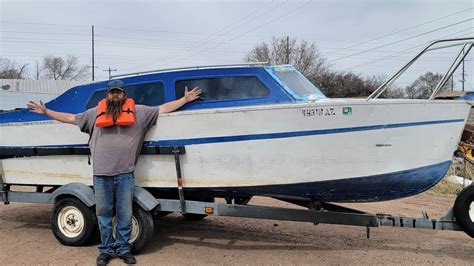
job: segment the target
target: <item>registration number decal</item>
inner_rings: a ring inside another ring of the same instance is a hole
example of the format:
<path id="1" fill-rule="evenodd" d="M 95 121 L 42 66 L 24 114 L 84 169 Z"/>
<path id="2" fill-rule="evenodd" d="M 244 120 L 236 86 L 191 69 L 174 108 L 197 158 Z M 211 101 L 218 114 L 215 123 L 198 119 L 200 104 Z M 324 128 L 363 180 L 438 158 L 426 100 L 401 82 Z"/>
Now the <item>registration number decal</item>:
<path id="1" fill-rule="evenodd" d="M 336 115 L 335 108 L 333 107 L 329 107 L 325 108 L 319 108 L 303 109 L 301 110 L 304 117 L 326 116 L 334 116 Z"/>

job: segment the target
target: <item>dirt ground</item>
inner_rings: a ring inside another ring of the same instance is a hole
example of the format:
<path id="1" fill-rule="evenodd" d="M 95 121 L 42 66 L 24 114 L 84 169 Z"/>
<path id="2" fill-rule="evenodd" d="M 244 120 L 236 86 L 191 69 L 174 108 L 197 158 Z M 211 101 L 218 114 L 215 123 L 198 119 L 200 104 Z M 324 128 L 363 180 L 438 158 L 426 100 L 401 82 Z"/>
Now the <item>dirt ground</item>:
<path id="1" fill-rule="evenodd" d="M 458 232 L 395 228 L 384 227 L 371 229 L 371 239 L 366 239 L 366 229 L 362 227 L 301 223 L 237 218 L 209 217 L 199 222 L 187 221 L 177 214 L 167 216 L 157 221 L 153 239 L 149 245 L 137 258 L 139 265 L 202 265 L 206 264 L 233 265 L 248 264 L 252 265 L 325 264 L 337 265 L 346 264 L 386 264 L 390 265 L 411 264 L 474 265 L 474 240 L 462 232 Z M 13 203 L 9 205 L 0 205 L 0 264 L 5 265 L 31 264 L 54 265 L 94 265 L 97 254 L 96 246 L 76 247 L 61 246 L 51 233 L 49 220 L 52 205 Z M 368 204 L 345 204 L 368 211 L 420 217 L 423 209 L 433 218 L 438 218 L 445 214 L 454 201 L 454 197 L 426 193 L 413 197 L 394 201 Z M 265 198 L 254 198 L 250 203 L 278 206 L 288 206 Z M 120 259 L 114 258 L 109 265 L 124 265 Z"/>

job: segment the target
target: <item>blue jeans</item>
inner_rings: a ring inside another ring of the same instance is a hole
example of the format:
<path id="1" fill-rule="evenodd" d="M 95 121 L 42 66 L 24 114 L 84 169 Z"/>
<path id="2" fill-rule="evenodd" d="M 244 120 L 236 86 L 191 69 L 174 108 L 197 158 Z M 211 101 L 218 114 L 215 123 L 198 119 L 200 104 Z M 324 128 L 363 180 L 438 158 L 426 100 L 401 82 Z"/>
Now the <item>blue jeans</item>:
<path id="1" fill-rule="evenodd" d="M 133 172 L 111 176 L 94 176 L 94 186 L 96 205 L 96 215 L 98 219 L 101 240 L 98 248 L 100 253 L 106 253 L 111 254 L 116 251 L 120 256 L 131 251 L 131 244 L 129 243 L 132 227 L 132 213 L 133 197 L 135 182 Z M 112 229 L 112 220 L 115 215 L 116 219 L 116 239 L 113 238 Z"/>

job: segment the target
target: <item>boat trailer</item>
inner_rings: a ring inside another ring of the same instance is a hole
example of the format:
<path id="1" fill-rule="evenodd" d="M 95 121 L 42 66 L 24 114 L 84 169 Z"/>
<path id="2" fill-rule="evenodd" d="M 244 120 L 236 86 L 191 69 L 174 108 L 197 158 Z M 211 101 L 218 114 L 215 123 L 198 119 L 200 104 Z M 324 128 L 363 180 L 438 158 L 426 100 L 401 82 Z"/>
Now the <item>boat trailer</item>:
<path id="1" fill-rule="evenodd" d="M 177 212 L 194 219 L 199 219 L 208 216 L 220 216 L 302 222 L 309 222 L 315 224 L 332 224 L 358 226 L 366 227 L 367 237 L 370 238 L 370 228 L 386 226 L 390 227 L 413 228 L 439 230 L 464 231 L 474 238 L 473 219 L 469 217 L 470 205 L 474 199 L 474 186 L 467 187 L 467 193 L 461 192 L 456 201 L 461 197 L 462 212 L 467 221 L 464 226 L 460 226 L 455 216 L 456 205 L 448 211 L 446 215 L 438 219 L 432 219 L 425 213 L 419 218 L 381 214 L 373 214 L 330 203 L 311 200 L 274 198 L 306 208 L 287 208 L 252 205 L 247 204 L 248 201 L 238 201 L 237 199 L 227 198 L 225 203 L 208 202 L 195 200 L 186 200 L 181 169 L 180 155 L 185 154 L 185 146 L 177 147 L 164 147 L 142 148 L 142 154 L 152 154 L 173 155 L 175 160 L 178 195 L 178 199 L 156 198 L 144 188 L 139 187 L 135 188 L 134 226 L 140 226 L 140 236 L 131 236 L 135 253 L 144 247 L 154 230 L 152 217 L 164 214 Z M 12 191 L 13 184 L 5 184 L 0 177 L 0 199 L 5 204 L 12 202 L 39 203 L 54 204 L 52 217 L 53 233 L 60 242 L 66 245 L 79 246 L 88 242 L 97 226 L 97 220 L 87 218 L 95 215 L 94 208 L 95 202 L 92 188 L 84 184 L 76 183 L 67 184 L 59 187 L 51 187 L 45 191 L 48 185 L 28 185 L 36 188 L 35 192 Z M 68 239 L 64 231 L 76 221 L 78 217 L 66 217 L 63 225 L 55 223 L 62 223 L 53 213 L 60 213 L 68 204 L 67 199 L 75 198 L 70 204 L 81 212 L 82 217 L 91 229 L 86 235 L 78 239 Z M 77 199 L 82 206 L 78 207 Z M 54 230 L 56 224 L 59 230 Z"/>

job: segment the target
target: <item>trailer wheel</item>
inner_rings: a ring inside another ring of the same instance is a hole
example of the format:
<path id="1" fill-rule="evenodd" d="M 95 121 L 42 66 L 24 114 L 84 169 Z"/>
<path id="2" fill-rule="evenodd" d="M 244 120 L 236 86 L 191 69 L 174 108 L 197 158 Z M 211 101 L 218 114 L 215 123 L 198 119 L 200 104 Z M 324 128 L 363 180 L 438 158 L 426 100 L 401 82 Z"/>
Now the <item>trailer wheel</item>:
<path id="1" fill-rule="evenodd" d="M 76 198 L 72 197 L 59 199 L 54 205 L 50 220 L 53 234 L 61 244 L 69 246 L 79 246 L 84 245 L 93 239 L 95 232 L 97 232 L 97 219 L 94 210 L 86 206 L 83 202 Z"/>
<path id="2" fill-rule="evenodd" d="M 456 198 L 453 210 L 454 211 L 454 215 L 458 224 L 469 236 L 474 237 L 474 186 L 472 185 L 463 189 Z"/>
<path id="3" fill-rule="evenodd" d="M 132 230 L 129 242 L 132 244 L 132 253 L 138 253 L 142 250 L 153 235 L 154 229 L 154 223 L 153 218 L 150 212 L 143 210 L 139 205 L 134 205 L 133 207 L 132 226 Z M 116 222 L 114 216 L 113 221 L 113 235 L 115 239 Z"/>

